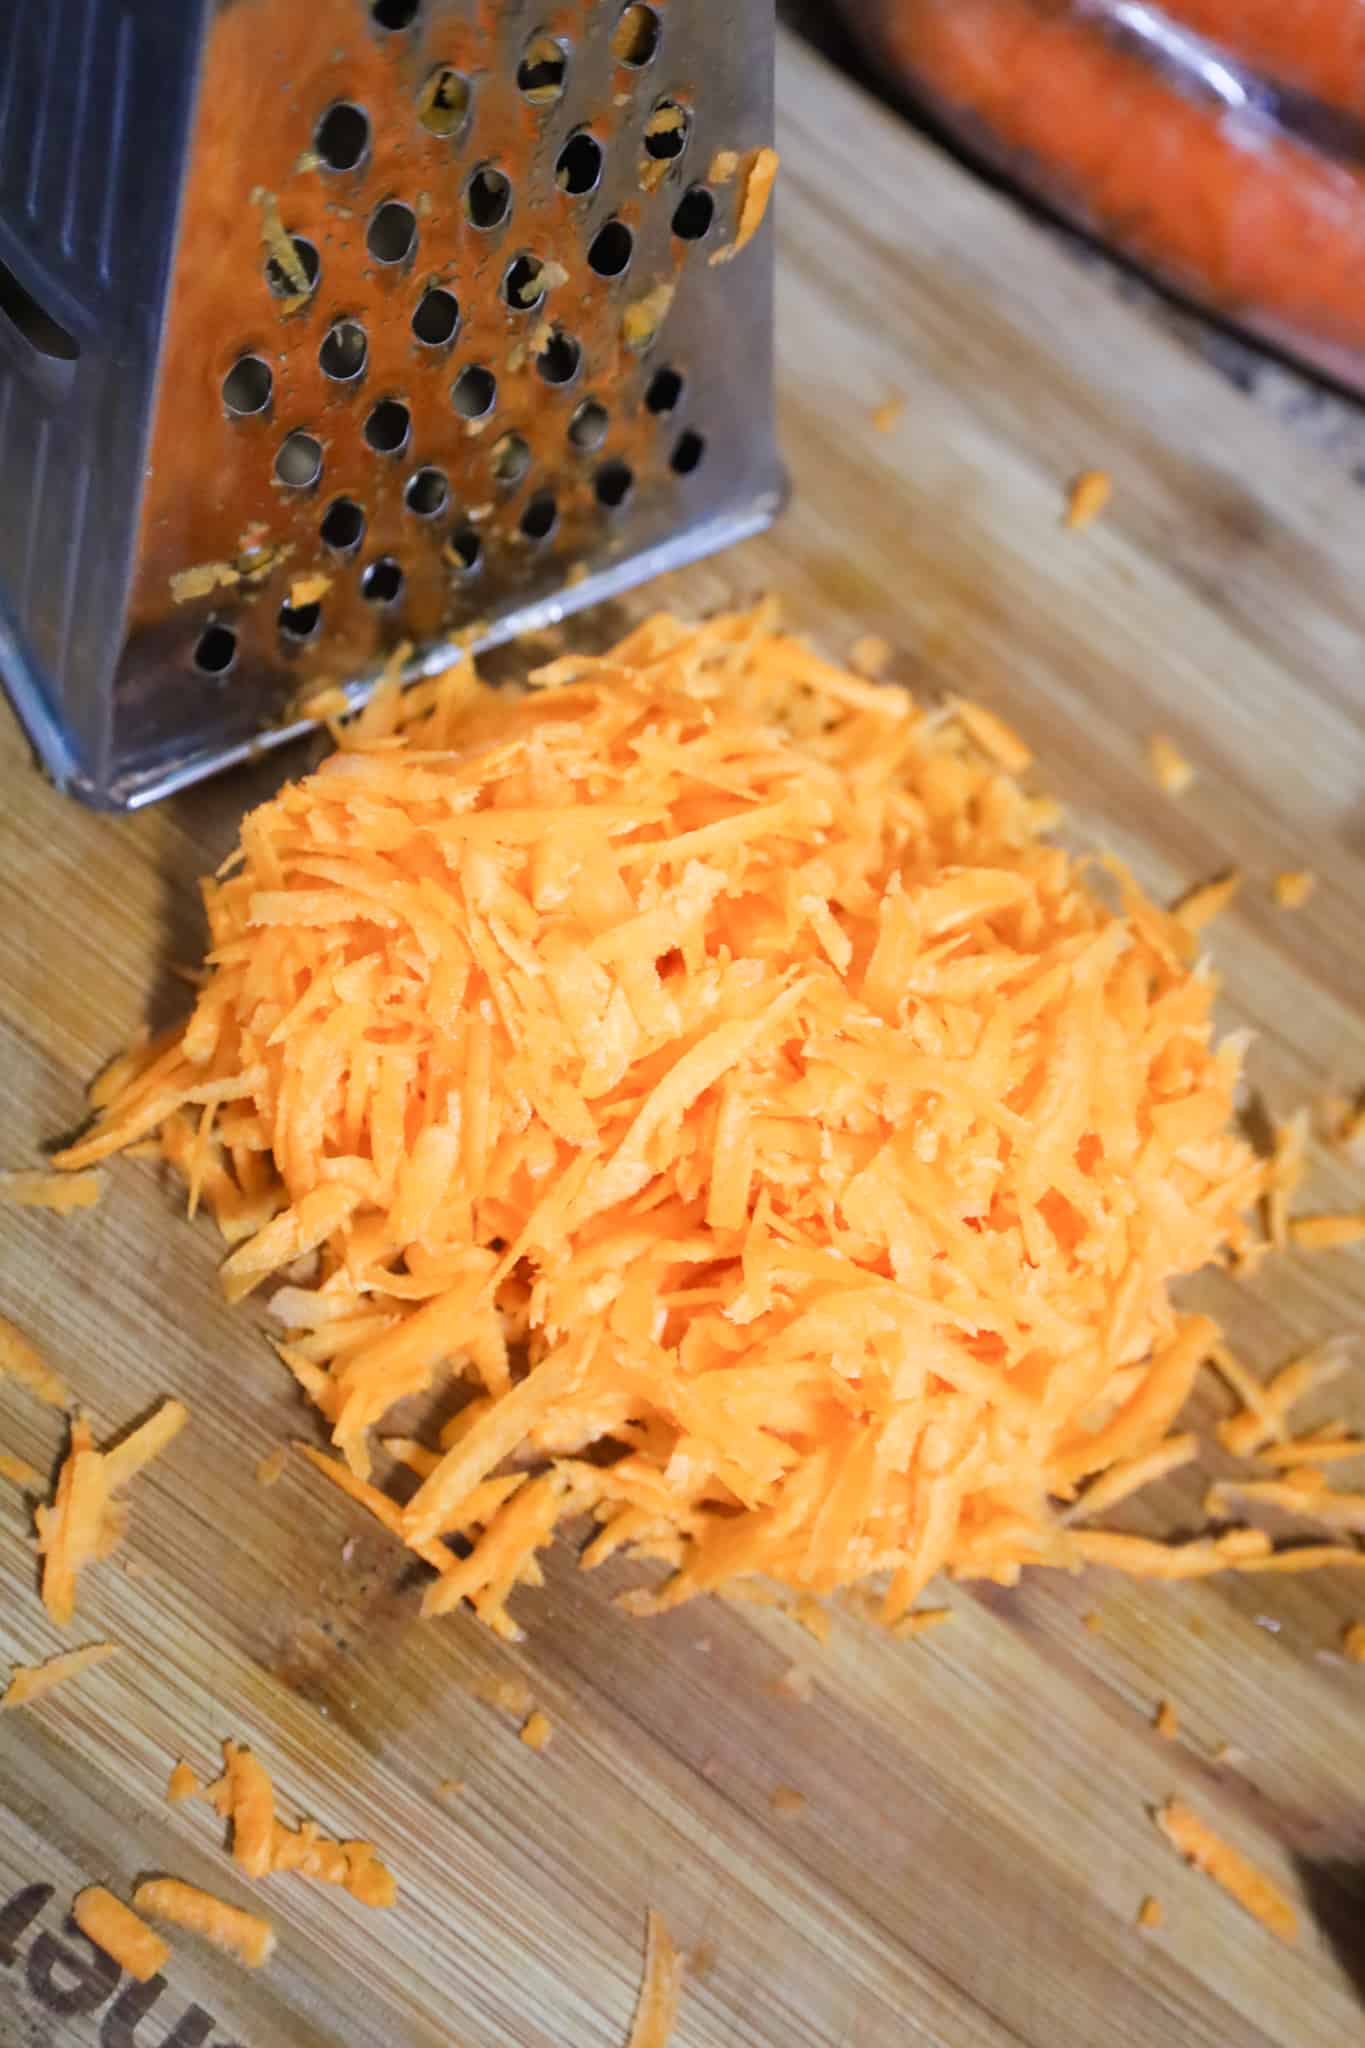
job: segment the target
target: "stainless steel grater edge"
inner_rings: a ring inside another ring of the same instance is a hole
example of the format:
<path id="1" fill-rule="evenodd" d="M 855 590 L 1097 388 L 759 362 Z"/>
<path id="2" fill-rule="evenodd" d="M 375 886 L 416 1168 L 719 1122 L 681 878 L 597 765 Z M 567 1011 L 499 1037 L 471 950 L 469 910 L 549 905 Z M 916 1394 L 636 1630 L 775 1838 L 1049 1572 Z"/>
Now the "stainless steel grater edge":
<path id="1" fill-rule="evenodd" d="M 773 421 L 771 225 L 755 227 L 772 167 L 774 0 L 305 0 L 50 0 L 0 17 L 0 672 L 48 772 L 90 803 L 132 809 L 305 730 L 333 684 L 355 703 L 402 644 L 416 676 L 762 529 L 778 511 L 783 489 Z"/>

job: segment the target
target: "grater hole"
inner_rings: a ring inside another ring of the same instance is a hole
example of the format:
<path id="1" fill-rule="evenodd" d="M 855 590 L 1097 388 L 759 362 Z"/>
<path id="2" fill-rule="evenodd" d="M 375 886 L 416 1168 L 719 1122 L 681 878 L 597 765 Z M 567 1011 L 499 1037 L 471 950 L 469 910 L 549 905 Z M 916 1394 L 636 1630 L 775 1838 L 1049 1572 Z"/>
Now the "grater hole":
<path id="1" fill-rule="evenodd" d="M 686 145 L 690 123 L 690 115 L 678 102 L 666 99 L 658 102 L 649 117 L 644 130 L 644 146 L 646 154 L 657 161 L 672 161 L 681 156 Z"/>
<path id="2" fill-rule="evenodd" d="M 314 149 L 321 163 L 332 171 L 346 171 L 356 168 L 368 152 L 370 141 L 370 121 L 364 109 L 352 103 L 340 102 L 329 108 L 320 119 L 314 131 Z"/>
<path id="3" fill-rule="evenodd" d="M 367 233 L 367 249 L 376 262 L 387 265 L 401 264 L 414 251 L 417 239 L 417 222 L 413 209 L 399 200 L 382 203 L 372 218 Z"/>
<path id="4" fill-rule="evenodd" d="M 406 405 L 395 399 L 384 399 L 374 406 L 365 422 L 364 436 L 369 447 L 377 453 L 391 455 L 400 453 L 408 441 L 411 429 L 411 415 Z"/>
<path id="5" fill-rule="evenodd" d="M 393 557 L 379 557 L 367 567 L 361 579 L 362 595 L 366 601 L 377 606 L 387 606 L 396 603 L 402 595 L 404 586 L 404 574 L 400 565 Z"/>
<path id="6" fill-rule="evenodd" d="M 322 472 L 323 454 L 321 443 L 312 435 L 302 431 L 294 431 L 287 436 L 277 454 L 274 467 L 277 480 L 290 489 L 306 489 L 316 484 Z"/>
<path id="7" fill-rule="evenodd" d="M 321 627 L 322 610 L 321 603 L 313 602 L 297 605 L 287 601 L 281 605 L 278 617 L 279 630 L 283 638 L 296 644 L 301 644 L 315 637 Z"/>
<path id="8" fill-rule="evenodd" d="M 568 62 L 566 49 L 558 40 L 542 32 L 532 37 L 525 47 L 517 72 L 518 88 L 526 99 L 534 105 L 549 105 L 558 100 L 563 92 Z"/>
<path id="9" fill-rule="evenodd" d="M 463 526 L 450 531 L 443 551 L 447 563 L 463 575 L 471 575 L 478 567 L 482 559 L 483 547 L 481 539 L 471 526 Z"/>
<path id="10" fill-rule="evenodd" d="M 690 188 L 680 201 L 673 215 L 672 233 L 681 240 L 700 241 L 710 231 L 715 215 L 715 199 L 703 184 Z"/>
<path id="11" fill-rule="evenodd" d="M 556 328 L 535 358 L 537 371 L 544 382 L 553 386 L 563 386 L 571 382 L 578 373 L 582 357 L 581 347 L 577 340 Z"/>
<path id="12" fill-rule="evenodd" d="M 558 524 L 558 508 L 556 500 L 552 493 L 542 492 L 535 495 L 526 506 L 520 521 L 520 531 L 524 539 L 534 544 L 542 544 L 551 538 Z"/>
<path id="13" fill-rule="evenodd" d="M 399 32 L 410 27 L 416 19 L 420 11 L 421 0 L 372 0 L 371 17 L 377 26 L 389 32 Z"/>
<path id="14" fill-rule="evenodd" d="M 572 446 L 582 452 L 591 452 L 600 447 L 606 436 L 609 425 L 609 416 L 606 408 L 597 400 L 587 399 L 577 407 L 568 429 L 568 438 Z"/>
<path id="15" fill-rule="evenodd" d="M 704 436 L 689 427 L 680 435 L 670 457 L 670 466 L 677 475 L 688 475 L 697 470 L 704 458 L 707 444 Z"/>
<path id="16" fill-rule="evenodd" d="M 273 371 L 262 358 L 246 354 L 235 363 L 224 378 L 222 389 L 224 406 L 231 416 L 248 417 L 263 412 L 269 404 L 273 389 Z"/>
<path id="17" fill-rule="evenodd" d="M 460 310 L 458 301 L 452 292 L 435 287 L 424 294 L 413 314 L 411 326 L 414 336 L 425 345 L 434 347 L 444 345 L 454 340 L 460 324 Z"/>
<path id="18" fill-rule="evenodd" d="M 477 166 L 469 181 L 465 197 L 467 215 L 472 225 L 483 230 L 492 230 L 505 221 L 511 211 L 512 191 L 510 180 L 491 163 Z"/>
<path id="19" fill-rule="evenodd" d="M 509 307 L 516 312 L 532 312 L 543 303 L 546 293 L 545 267 L 540 258 L 523 252 L 509 265 L 503 280 L 503 296 Z"/>
<path id="20" fill-rule="evenodd" d="M 513 488 L 524 479 L 530 467 L 531 451 L 527 441 L 518 433 L 508 433 L 495 443 L 491 453 L 491 467 L 496 481 L 507 488 Z"/>
<path id="21" fill-rule="evenodd" d="M 467 78 L 451 66 L 442 65 L 429 76 L 418 97 L 418 117 L 422 126 L 432 134 L 447 138 L 457 135 L 466 123 L 471 105 L 471 88 Z"/>
<path id="22" fill-rule="evenodd" d="M 329 549 L 338 554 L 348 555 L 358 548 L 366 529 L 366 519 L 363 506 L 345 497 L 336 499 L 329 507 L 320 524 L 320 538 Z"/>
<path id="23" fill-rule="evenodd" d="M 214 622 L 204 628 L 196 644 L 193 657 L 194 666 L 202 674 L 214 677 L 226 675 L 235 663 L 237 651 L 237 637 L 235 631 L 225 624 Z"/>
<path id="24" fill-rule="evenodd" d="M 457 414 L 468 421 L 486 418 L 493 410 L 496 400 L 497 384 L 494 374 L 482 365 L 470 365 L 463 370 L 452 385 L 451 400 Z"/>
<path id="25" fill-rule="evenodd" d="M 364 328 L 353 320 L 342 320 L 335 323 L 324 338 L 319 350 L 319 366 L 324 376 L 333 381 L 342 382 L 354 381 L 364 373 L 368 357 L 368 342 Z"/>
<path id="26" fill-rule="evenodd" d="M 556 163 L 556 183 L 559 189 L 574 197 L 586 196 L 596 189 L 602 173 L 604 154 L 602 147 L 590 132 L 583 130 L 571 136 L 562 149 Z"/>
<path id="27" fill-rule="evenodd" d="M 320 260 L 316 247 L 304 237 L 291 235 L 290 239 L 297 264 L 306 281 L 302 294 L 295 278 L 289 275 L 276 257 L 272 255 L 265 262 L 265 275 L 270 292 L 276 297 L 294 300 L 309 296 L 315 290 L 320 273 Z"/>
<path id="28" fill-rule="evenodd" d="M 654 373 L 646 390 L 645 403 L 648 410 L 654 415 L 666 415 L 674 411 L 680 402 L 684 389 L 684 379 L 678 371 L 670 367 L 662 367 Z"/>
<path id="29" fill-rule="evenodd" d="M 634 484 L 634 473 L 628 464 L 620 460 L 613 460 L 604 464 L 597 473 L 594 484 L 595 494 L 600 505 L 607 510 L 617 510 L 623 507 L 633 492 Z"/>
<path id="30" fill-rule="evenodd" d="M 405 490 L 405 502 L 409 510 L 419 517 L 432 518 L 440 515 L 446 508 L 449 497 L 449 487 L 447 477 L 439 468 L 426 467 L 414 473 Z"/>
<path id="31" fill-rule="evenodd" d="M 612 36 L 611 47 L 618 62 L 632 68 L 640 68 L 651 62 L 657 52 L 661 35 L 661 24 L 654 7 L 644 4 L 633 4 L 626 7 Z"/>
<path id="32" fill-rule="evenodd" d="M 623 274 L 629 265 L 633 252 L 634 238 L 630 229 L 619 219 L 611 219 L 601 227 L 591 243 L 588 254 L 589 267 L 598 275 L 605 278 L 615 278 Z"/>

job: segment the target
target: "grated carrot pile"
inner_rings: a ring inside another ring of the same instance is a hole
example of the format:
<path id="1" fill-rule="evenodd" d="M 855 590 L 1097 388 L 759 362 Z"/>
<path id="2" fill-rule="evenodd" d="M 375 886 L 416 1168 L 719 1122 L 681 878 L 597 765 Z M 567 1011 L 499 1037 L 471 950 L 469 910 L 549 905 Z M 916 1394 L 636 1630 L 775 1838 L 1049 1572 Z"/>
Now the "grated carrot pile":
<path id="1" fill-rule="evenodd" d="M 652 1910 L 648 1914 L 644 1974 L 627 2048 L 667 2048 L 675 2027 L 684 1970 L 683 1961 L 659 1914 Z"/>
<path id="2" fill-rule="evenodd" d="M 1207 1318 L 1176 1315 L 1167 1282 L 1250 1240 L 1242 1214 L 1264 1194 L 1265 1168 L 1228 1126 L 1242 1046 L 1212 1042 L 1213 980 L 1192 968 L 1190 932 L 1120 874 L 1117 914 L 1041 830 L 1052 813 L 1014 780 L 1029 750 L 979 706 L 924 717 L 906 694 L 828 666 L 760 610 L 693 628 L 656 616 L 605 658 L 559 658 L 522 695 L 487 691 L 466 662 L 401 705 L 393 678 L 358 717 L 340 754 L 245 819 L 239 851 L 207 889 L 210 967 L 187 1023 L 106 1075 L 93 1128 L 58 1163 L 82 1171 L 154 1132 L 230 1241 L 223 1284 L 236 1300 L 310 1256 L 318 1275 L 280 1289 L 281 1356 L 325 1416 L 337 1455 L 317 1462 L 433 1567 L 427 1612 L 469 1602 L 493 1629 L 515 1635 L 507 1604 L 563 1521 L 587 1513 L 599 1524 L 585 1565 L 622 1550 L 670 1567 L 668 1583 L 630 1599 L 644 1613 L 759 1575 L 815 1597 L 883 1572 L 893 1624 L 939 1570 L 1012 1584 L 1025 1564 L 1106 1561 L 1163 1577 L 1242 1567 L 1229 1537 L 1173 1549 L 1064 1525 L 1053 1504 L 1107 1473 L 1183 1456 L 1168 1434 L 1218 1334 Z M 400 1440 L 421 1481 L 404 1506 L 373 1483 L 380 1430 L 396 1403 L 457 1384 L 468 1398 L 435 1441 Z"/>
<path id="3" fill-rule="evenodd" d="M 188 1420 L 188 1410 L 177 1400 L 168 1400 L 106 1453 L 95 1449 L 88 1423 L 79 1415 L 71 1420 L 69 1452 L 59 1471 L 51 1502 L 34 1509 L 38 1551 L 43 1559 L 41 1590 L 44 1603 L 59 1625 L 68 1625 L 74 1616 L 77 1576 L 88 1564 L 108 1555 L 121 1539 L 124 1527 L 122 1505 L 112 1497 L 171 1441 Z"/>
<path id="4" fill-rule="evenodd" d="M 143 1881 L 134 1889 L 133 1906 L 139 1912 L 197 1934 L 254 1969 L 264 1964 L 276 1946 L 274 1932 L 268 1920 L 236 1907 L 195 1886 L 176 1878 L 156 1878 Z"/>
<path id="5" fill-rule="evenodd" d="M 72 1919 L 84 1935 L 139 1982 L 150 1982 L 168 1963 L 171 1952 L 166 1942 L 127 1906 L 103 1886 L 89 1886 L 78 1893 L 72 1904 Z"/>
<path id="6" fill-rule="evenodd" d="M 1156 1813 L 1157 1825 L 1188 1862 L 1219 1884 L 1243 1909 L 1281 1939 L 1293 1942 L 1297 1933 L 1297 1916 L 1293 1906 L 1276 1885 L 1179 1800 L 1170 1800 Z"/>
<path id="7" fill-rule="evenodd" d="M 59 1685 L 102 1663 L 115 1654 L 116 1645 L 103 1642 L 53 1656 L 39 1666 L 16 1666 L 6 1689 L 0 1696 L 0 1712 L 29 1705 Z"/>

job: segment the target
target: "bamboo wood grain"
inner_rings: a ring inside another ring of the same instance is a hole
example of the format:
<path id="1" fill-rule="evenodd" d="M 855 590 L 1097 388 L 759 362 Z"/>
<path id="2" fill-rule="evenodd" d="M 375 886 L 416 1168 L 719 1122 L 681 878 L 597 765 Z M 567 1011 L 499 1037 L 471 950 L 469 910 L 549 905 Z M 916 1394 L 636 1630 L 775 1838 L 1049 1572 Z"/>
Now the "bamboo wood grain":
<path id="1" fill-rule="evenodd" d="M 638 1625 L 610 1604 L 623 1578 L 584 1578 L 559 1548 L 544 1591 L 519 1601 L 527 1642 L 508 1651 L 463 1617 L 422 1626 L 404 1559 L 296 1460 L 269 1491 L 252 1481 L 264 1453 L 314 1426 L 260 1336 L 260 1312 L 221 1304 L 214 1241 L 150 1165 L 115 1164 L 101 1206 L 66 1220 L 0 1207 L 0 1306 L 48 1349 L 105 1435 L 176 1392 L 193 1422 L 132 1488 L 128 1545 L 84 1580 L 76 1640 L 115 1639 L 123 1654 L 0 1730 L 0 1902 L 38 1882 L 55 1895 L 0 1954 L 0 2043 L 96 2044 L 110 2006 L 53 2017 L 28 1981 L 70 1986 L 51 1941 L 90 1955 L 60 1924 L 74 1890 L 165 1869 L 271 1913 L 281 1938 L 273 1964 L 252 1977 L 180 1936 L 146 2038 L 159 2043 L 192 2000 L 240 2047 L 619 2048 L 628 2031 L 649 1904 L 686 1948 L 714 1947 L 714 1967 L 685 1988 L 678 2048 L 1089 2048 L 1292 2048 L 1353 2038 L 1362 2023 L 1348 1975 L 1311 1911 L 1296 1950 L 1276 1946 L 1162 1843 L 1149 1808 L 1178 1792 L 1307 1902 L 1364 1925 L 1358 1891 L 1322 1872 L 1365 1864 L 1365 1674 L 1333 1654 L 1365 1587 L 1333 1577 L 1139 1589 L 1107 1578 L 1033 1580 L 1014 1595 L 951 1590 L 952 1626 L 898 1645 L 841 1615 L 826 1651 L 777 1613 L 716 1602 Z M 791 43 L 782 48 L 782 395 L 796 502 L 778 533 L 636 600 L 697 609 L 772 588 L 833 653 L 868 630 L 888 637 L 915 688 L 975 691 L 1026 732 L 1081 836 L 1114 845 L 1169 893 L 1234 862 L 1247 870 L 1242 898 L 1213 932 L 1230 1022 L 1255 1026 L 1252 1079 L 1276 1114 L 1326 1085 L 1365 1085 L 1365 556 L 1360 495 L 1080 272 L 1015 213 Z M 130 822 L 88 816 L 39 783 L 6 716 L 2 731 L 1 1164 L 22 1166 L 81 1115 L 83 1085 L 153 1008 L 162 1021 L 184 1000 L 167 964 L 198 955 L 197 878 L 227 850 L 242 808 L 298 762 L 270 764 Z M 275 1775 L 283 1814 L 377 1841 L 403 1891 L 388 1915 L 294 1878 L 240 1883 L 207 1807 L 164 1804 L 165 1776 L 179 1755 L 208 1775 L 225 1734 L 251 1741 Z M 1263 1367 L 1308 1338 L 1363 1322 L 1365 1258 L 1350 1252 L 1271 1265 L 1252 1288 L 1207 1278 L 1189 1290 Z M 24 1496 L 0 1482 L 0 1670 L 61 1648 L 38 1603 Z M 50 1468 L 60 1421 L 0 1379 L 0 1447 Z M 556 1730 L 541 1756 L 472 1687 L 519 1673 Z M 1115 476 L 1111 511 L 1083 536 L 1059 528 L 1067 478 L 1096 464 Z M 1181 1473 L 1121 1519 L 1142 1530 L 1197 1522 L 1201 1480 Z M 1161 728 L 1197 763 L 1199 784 L 1177 803 L 1151 787 L 1143 747 Z M 1313 1206 L 1360 1204 L 1362 1175 L 1315 1154 Z M 1270 876 L 1306 864 L 1322 879 L 1306 910 L 1277 911 Z M 1148 1726 L 1159 1697 L 1180 1706 L 1182 1738 L 1166 1744 Z M 1323 1398 L 1365 1428 L 1358 1377 Z M 874 431 L 872 410 L 898 392 L 907 406 L 893 433 Z M 1158 1935 L 1133 1925 L 1147 1892 L 1167 1907 Z M 1227 1411 L 1211 1386 L 1195 1402 L 1196 1427 Z M 793 1665 L 811 1676 L 804 1702 L 777 1684 Z M 777 1784 L 806 1794 L 800 1813 L 772 1809 Z"/>

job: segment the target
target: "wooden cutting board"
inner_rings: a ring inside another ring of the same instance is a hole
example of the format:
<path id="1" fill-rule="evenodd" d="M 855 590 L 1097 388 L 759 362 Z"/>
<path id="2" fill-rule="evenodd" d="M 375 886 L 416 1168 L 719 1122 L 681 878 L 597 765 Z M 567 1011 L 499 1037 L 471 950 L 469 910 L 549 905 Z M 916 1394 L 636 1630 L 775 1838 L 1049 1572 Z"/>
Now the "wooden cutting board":
<path id="1" fill-rule="evenodd" d="M 192 1407 L 193 1425 L 136 1486 L 128 1545 L 84 1582 L 76 1641 L 113 1638 L 122 1655 L 42 1706 L 0 1721 L 0 2042 L 114 2048 L 378 2048 L 620 2048 L 629 2027 L 647 1906 L 711 1962 L 688 1981 L 678 2047 L 1249 2048 L 1357 2039 L 1365 1825 L 1365 1672 L 1337 1654 L 1342 1624 L 1365 1611 L 1365 1579 L 1339 1576 L 1142 1590 L 1115 1579 L 1036 1577 L 1014 1594 L 951 1588 L 952 1626 L 897 1646 L 841 1614 L 825 1651 L 778 1612 L 713 1602 L 635 1624 L 561 1547 L 542 1593 L 522 1597 L 525 1644 L 508 1650 L 466 1617 L 423 1626 L 405 1561 L 296 1460 L 270 1491 L 252 1477 L 265 1452 L 314 1428 L 251 1318 L 218 1298 L 215 1241 L 149 1164 L 115 1164 L 100 1207 L 66 1220 L 0 1207 L 0 1304 L 58 1360 L 103 1434 L 173 1390 Z M 1239 863 L 1247 885 L 1215 935 L 1229 1021 L 1254 1025 L 1253 1081 L 1277 1114 L 1327 1085 L 1365 1085 L 1365 555 L 1361 495 L 1067 263 L 1025 220 L 792 44 L 782 50 L 782 392 L 796 502 L 780 531 L 639 601 L 698 608 L 773 588 L 833 652 L 864 630 L 887 635 L 915 688 L 968 687 L 1018 722 L 1083 831 L 1114 844 L 1163 892 Z M 4 720 L 0 1041 L 4 1165 L 24 1165 L 81 1115 L 82 1086 L 145 1017 L 165 1020 L 185 998 L 169 964 L 198 956 L 196 877 L 227 850 L 241 811 L 291 765 L 276 762 L 129 822 L 89 816 L 43 787 Z M 266 1888 L 281 1946 L 254 1977 L 182 1940 L 150 2009 L 62 1927 L 75 1888 L 164 1869 L 247 1900 L 206 1808 L 167 1807 L 162 1788 L 177 1756 L 208 1771 L 222 1736 L 248 1738 L 274 1772 L 283 1808 L 380 1844 L 403 1888 L 389 1914 L 289 1878 Z M 1285 1258 L 1251 1287 L 1195 1286 L 1258 1366 L 1363 1318 L 1365 1257 Z M 1299 1946 L 1284 1950 L 1174 1856 L 1151 1824 L 1151 1805 L 1177 1791 L 1287 1885 L 1306 1907 Z M 35 1598 L 29 1501 L 0 1483 L 0 1667 L 62 1646 Z M 0 1380 L 0 1446 L 49 1468 L 60 1422 Z M 1084 535 L 1059 529 L 1064 480 L 1089 463 L 1114 473 L 1112 512 Z M 473 1688 L 519 1675 L 556 1732 L 540 1755 Z M 1152 790 L 1142 748 L 1161 728 L 1198 764 L 1199 785 L 1179 803 Z M 1182 1474 L 1129 1527 L 1196 1525 L 1200 1482 Z M 1361 1203 L 1363 1178 L 1321 1154 L 1308 1195 L 1315 1207 Z M 1276 910 L 1269 877 L 1305 864 L 1322 879 L 1306 911 Z M 1331 1407 L 1365 1426 L 1365 1388 L 1353 1380 Z M 1174 1744 L 1149 1726 L 1163 1696 L 1181 1710 Z M 1167 1909 L 1158 1934 L 1133 1924 L 1146 1893 Z M 899 393 L 905 414 L 879 433 L 872 411 Z M 780 1785 L 805 1794 L 799 1813 L 773 1808 Z"/>

